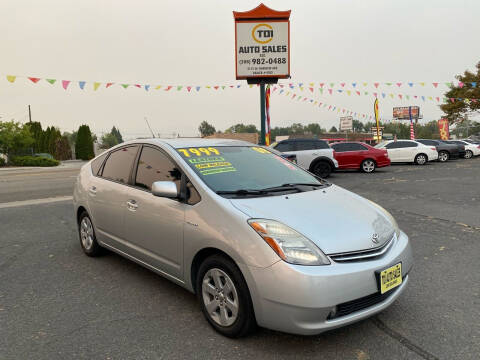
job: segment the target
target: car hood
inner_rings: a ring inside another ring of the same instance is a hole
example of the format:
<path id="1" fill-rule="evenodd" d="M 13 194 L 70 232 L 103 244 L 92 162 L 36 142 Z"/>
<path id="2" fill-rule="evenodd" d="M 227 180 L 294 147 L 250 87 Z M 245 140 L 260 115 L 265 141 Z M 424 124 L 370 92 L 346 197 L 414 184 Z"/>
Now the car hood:
<path id="1" fill-rule="evenodd" d="M 387 211 L 370 201 L 335 185 L 330 186 L 319 190 L 293 194 L 257 198 L 235 199 L 230 199 L 231 204 L 251 218 L 259 218 L 277 220 L 299 232 L 312 241 L 326 254 L 332 254 L 370 249 L 381 246 L 392 237 L 397 226 L 395 221 Z M 375 244 L 372 239 L 374 234 L 378 234 L 379 242 Z"/>

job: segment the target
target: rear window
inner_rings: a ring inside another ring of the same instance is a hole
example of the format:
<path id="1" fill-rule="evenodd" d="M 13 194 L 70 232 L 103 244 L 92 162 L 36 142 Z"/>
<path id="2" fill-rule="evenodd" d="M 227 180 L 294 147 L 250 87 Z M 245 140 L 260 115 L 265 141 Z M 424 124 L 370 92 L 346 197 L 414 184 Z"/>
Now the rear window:
<path id="1" fill-rule="evenodd" d="M 112 152 L 106 161 L 102 174 L 102 177 L 111 180 L 127 184 L 129 179 L 130 174 L 137 152 L 138 146 L 128 146 Z"/>

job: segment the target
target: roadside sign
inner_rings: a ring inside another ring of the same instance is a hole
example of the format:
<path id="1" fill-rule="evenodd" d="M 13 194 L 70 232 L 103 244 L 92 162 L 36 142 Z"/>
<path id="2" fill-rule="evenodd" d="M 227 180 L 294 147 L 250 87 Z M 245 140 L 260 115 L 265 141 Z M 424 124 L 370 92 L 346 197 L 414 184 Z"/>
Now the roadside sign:
<path id="1" fill-rule="evenodd" d="M 290 75 L 290 23 L 289 21 L 290 11 L 276 11 L 261 4 L 256 8 L 246 12 L 234 12 L 235 26 L 235 59 L 236 79 L 271 78 L 288 78 Z"/>
<path id="2" fill-rule="evenodd" d="M 417 119 L 421 118 L 420 113 L 420 108 L 417 106 L 413 106 L 409 107 L 394 107 L 393 110 L 393 118 L 395 118 L 399 120 L 410 120 L 410 108 L 411 110 L 411 115 L 412 119 Z"/>
<path id="3" fill-rule="evenodd" d="M 348 116 L 344 117 L 340 117 L 340 122 L 339 131 L 342 131 L 353 130 L 353 117 L 351 116 Z"/>

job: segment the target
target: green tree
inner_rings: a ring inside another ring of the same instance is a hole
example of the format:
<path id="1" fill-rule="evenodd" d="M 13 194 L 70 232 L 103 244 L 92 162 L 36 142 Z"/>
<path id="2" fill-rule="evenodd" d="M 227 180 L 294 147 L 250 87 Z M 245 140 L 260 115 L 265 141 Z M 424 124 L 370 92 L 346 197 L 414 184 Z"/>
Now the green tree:
<path id="1" fill-rule="evenodd" d="M 463 75 L 457 75 L 456 77 L 461 84 L 451 87 L 444 95 L 446 99 L 447 103 L 440 105 L 441 110 L 445 113 L 445 116 L 451 123 L 465 118 L 466 115 L 470 113 L 480 113 L 480 101 L 478 100 L 474 102 L 470 100 L 459 100 L 457 99 L 480 99 L 480 61 L 476 66 L 476 73 L 466 70 Z"/>
<path id="2" fill-rule="evenodd" d="M 94 155 L 93 143 L 92 134 L 88 125 L 81 125 L 78 130 L 77 135 L 75 146 L 75 155 L 77 159 L 88 160 L 93 159 Z"/>
<path id="3" fill-rule="evenodd" d="M 117 144 L 119 144 L 123 142 L 123 139 L 121 134 L 119 130 L 114 125 L 111 131 L 111 134 L 116 138 L 117 142 Z"/>
<path id="4" fill-rule="evenodd" d="M 114 134 L 110 133 L 105 133 L 101 138 L 100 148 L 104 149 L 108 149 L 118 144 L 119 143 L 117 138 Z"/>
<path id="5" fill-rule="evenodd" d="M 34 140 L 34 142 L 32 145 L 34 154 L 35 153 L 39 153 L 42 145 L 42 139 L 43 131 L 42 126 L 40 122 L 30 122 L 24 125 L 28 126 L 31 134 Z"/>
<path id="6" fill-rule="evenodd" d="M 21 151 L 31 146 L 35 141 L 31 134 L 28 126 L 21 125 L 20 123 L 12 121 L 8 122 L 0 122 L 0 152 L 9 156 L 14 153 Z"/>
<path id="7" fill-rule="evenodd" d="M 70 144 L 68 139 L 66 136 L 62 136 L 58 138 L 57 139 L 55 145 L 55 150 L 54 155 L 55 159 L 60 160 L 68 160 L 72 158 L 72 153 Z"/>
<path id="8" fill-rule="evenodd" d="M 364 130 L 364 126 L 362 122 L 354 119 L 352 122 L 353 133 L 354 132 L 362 132 Z"/>
<path id="9" fill-rule="evenodd" d="M 330 133 L 334 133 L 338 132 L 337 128 L 334 126 L 332 126 L 329 131 Z"/>
<path id="10" fill-rule="evenodd" d="M 198 128 L 199 131 L 202 137 L 209 136 L 215 134 L 216 130 L 214 126 L 210 124 L 206 121 L 203 121 Z"/>
<path id="11" fill-rule="evenodd" d="M 304 127 L 305 132 L 307 132 L 317 136 L 321 134 L 326 132 L 326 129 L 322 128 L 318 123 L 310 123 Z"/>
<path id="12" fill-rule="evenodd" d="M 257 133 L 258 131 L 255 125 L 247 125 L 241 124 L 237 124 L 235 125 L 234 125 L 225 130 L 225 133 Z"/>

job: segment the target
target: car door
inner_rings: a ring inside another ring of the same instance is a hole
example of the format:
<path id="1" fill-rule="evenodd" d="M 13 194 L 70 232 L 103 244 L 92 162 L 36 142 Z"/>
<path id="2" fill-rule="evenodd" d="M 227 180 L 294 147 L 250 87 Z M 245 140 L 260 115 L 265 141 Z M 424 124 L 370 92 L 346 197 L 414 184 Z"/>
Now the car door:
<path id="1" fill-rule="evenodd" d="M 386 151 L 387 150 L 389 158 L 390 158 L 391 162 L 401 162 L 402 156 L 401 141 L 396 141 L 388 143 L 385 147 Z"/>
<path id="2" fill-rule="evenodd" d="M 349 145 L 349 149 L 351 165 L 354 168 L 360 168 L 360 165 L 365 158 L 366 160 L 368 153 L 368 148 L 360 144 L 356 143 L 350 143 Z"/>
<path id="3" fill-rule="evenodd" d="M 418 143 L 411 141 L 402 141 L 402 150 L 401 154 L 402 158 L 401 160 L 405 162 L 413 162 L 416 156 L 419 152 L 418 145 Z"/>
<path id="4" fill-rule="evenodd" d="M 335 152 L 335 158 L 338 162 L 339 164 L 339 168 L 346 168 L 350 166 L 349 148 L 348 144 L 344 143 L 339 143 L 331 145 L 331 146 Z"/>
<path id="5" fill-rule="evenodd" d="M 154 146 L 144 145 L 138 159 L 138 165 L 133 177 L 133 182 L 127 193 L 127 209 L 125 213 L 125 232 L 129 250 L 135 257 L 165 273 L 181 280 L 183 276 L 183 235 L 185 211 L 185 204 L 178 199 L 173 199 L 153 196 L 151 192 L 151 187 L 154 181 L 172 181 L 176 183 L 179 193 L 182 173 L 172 159 L 162 150 Z"/>
<path id="6" fill-rule="evenodd" d="M 97 234 L 98 239 L 104 243 L 115 247 L 124 240 L 124 217 L 125 213 L 128 188 L 128 184 L 134 162 L 139 146 L 137 145 L 123 147 L 110 152 L 104 164 L 92 178 L 89 185 L 88 194 L 88 205 Z"/>

